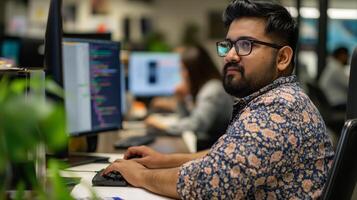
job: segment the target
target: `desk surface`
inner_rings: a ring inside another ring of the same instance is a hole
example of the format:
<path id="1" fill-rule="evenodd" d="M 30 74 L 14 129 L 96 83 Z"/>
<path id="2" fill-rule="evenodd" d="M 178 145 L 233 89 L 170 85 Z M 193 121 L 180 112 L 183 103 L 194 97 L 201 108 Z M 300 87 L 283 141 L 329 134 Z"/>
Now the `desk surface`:
<path id="1" fill-rule="evenodd" d="M 125 150 L 118 150 L 113 147 L 113 143 L 117 141 L 122 138 L 130 137 L 131 136 L 144 135 L 146 132 L 142 122 L 130 122 L 130 124 L 124 124 L 124 130 L 117 131 L 113 131 L 105 133 L 99 134 L 98 137 L 97 152 L 102 153 L 123 153 Z M 179 137 L 167 136 L 158 136 L 154 142 L 148 146 L 160 152 L 165 153 L 174 153 L 178 152 L 183 153 L 189 153 L 190 151 L 184 141 L 182 137 L 178 136 Z"/>
<path id="2" fill-rule="evenodd" d="M 131 187 L 102 187 L 97 186 L 93 187 L 91 181 L 97 171 L 106 167 L 109 164 L 95 163 L 91 163 L 93 164 L 88 164 L 69 168 L 61 172 L 61 175 L 65 177 L 81 177 L 81 182 L 75 186 L 71 192 L 72 196 L 77 199 L 91 199 L 93 191 L 99 198 L 105 199 L 113 199 L 113 197 L 118 197 L 122 199 L 128 199 L 126 200 L 135 199 L 143 199 L 148 200 L 153 199 L 158 200 L 162 199 L 165 200 L 170 198 L 163 197 L 152 193 L 144 189 Z M 109 159 L 112 161 L 119 158 L 122 158 L 122 154 L 100 154 L 96 153 L 95 155 L 107 156 L 111 158 Z"/>
<path id="3" fill-rule="evenodd" d="M 62 172 L 62 176 L 69 177 L 82 177 L 80 184 L 76 185 L 71 192 L 72 196 L 77 199 L 91 199 L 93 191 L 99 197 L 104 199 L 108 198 L 113 200 L 113 197 L 118 197 L 122 199 L 143 199 L 147 200 L 154 199 L 170 199 L 152 193 L 144 189 L 131 187 L 93 187 L 91 182 L 96 172 L 106 167 L 109 164 L 95 163 L 83 165 L 69 168 L 63 171 Z M 124 124 L 124 130 L 110 132 L 99 134 L 98 136 L 97 153 L 91 153 L 88 155 L 103 156 L 110 157 L 109 161 L 111 162 L 117 159 L 122 158 L 124 150 L 118 150 L 113 147 L 113 143 L 120 139 L 132 136 L 143 135 L 145 134 L 145 128 L 142 122 L 132 122 L 128 124 Z M 187 153 L 191 151 L 184 141 L 186 137 L 158 136 L 154 143 L 147 145 L 161 153 L 174 153 L 176 152 Z M 187 143 L 193 143 L 191 141 Z"/>

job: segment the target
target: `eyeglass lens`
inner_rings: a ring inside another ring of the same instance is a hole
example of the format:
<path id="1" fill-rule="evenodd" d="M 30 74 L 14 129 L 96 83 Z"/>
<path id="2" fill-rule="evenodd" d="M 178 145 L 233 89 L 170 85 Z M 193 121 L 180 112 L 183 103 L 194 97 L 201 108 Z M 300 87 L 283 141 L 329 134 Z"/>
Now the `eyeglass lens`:
<path id="1" fill-rule="evenodd" d="M 235 49 L 239 56 L 240 55 L 247 55 L 250 53 L 252 44 L 251 43 L 249 40 L 239 40 L 234 43 Z M 217 43 L 217 47 L 218 55 L 221 56 L 226 56 L 232 47 L 232 45 L 233 45 L 231 41 L 222 41 Z"/>

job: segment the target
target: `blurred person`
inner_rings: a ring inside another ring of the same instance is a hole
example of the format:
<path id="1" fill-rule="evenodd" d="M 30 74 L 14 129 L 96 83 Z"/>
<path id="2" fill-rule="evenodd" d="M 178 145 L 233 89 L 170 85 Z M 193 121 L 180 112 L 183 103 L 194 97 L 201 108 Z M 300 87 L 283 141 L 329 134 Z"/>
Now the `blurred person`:
<path id="1" fill-rule="evenodd" d="M 181 55 L 181 75 L 183 82 L 175 89 L 175 98 L 177 101 L 177 108 L 180 118 L 176 123 L 170 124 L 166 124 L 160 121 L 160 118 L 153 116 L 149 116 L 145 121 L 147 126 L 156 128 L 164 131 L 172 135 L 179 135 L 186 131 L 191 131 L 197 134 L 199 142 L 203 140 L 203 146 L 200 142 L 198 149 L 209 148 L 225 131 L 228 125 L 232 112 L 233 98 L 224 91 L 221 79 L 221 74 L 204 48 L 198 45 L 190 45 L 181 47 L 176 50 Z M 157 101 L 155 106 L 159 106 Z"/>
<path id="2" fill-rule="evenodd" d="M 319 81 L 319 86 L 325 94 L 328 101 L 332 107 L 337 109 L 346 110 L 347 98 L 349 79 L 348 73 L 346 73 L 346 68 L 348 63 L 349 55 L 348 49 L 345 47 L 340 47 L 335 49 L 330 57 L 328 58 L 326 67 L 323 71 Z"/>
<path id="3" fill-rule="evenodd" d="M 270 1 L 237 0 L 230 2 L 223 15 L 224 22 L 228 29 L 226 39 L 217 43 L 217 51 L 219 56 L 224 57 L 223 84 L 226 92 L 236 97 L 231 121 L 224 135 L 207 151 L 191 154 L 162 154 L 144 146 L 129 148 L 123 160 L 117 160 L 105 169 L 104 174 L 113 171 L 119 171 L 127 181 L 135 187 L 140 187 L 156 193 L 174 198 L 189 199 L 318 199 L 322 191 L 332 164 L 334 154 L 331 142 L 326 131 L 326 126 L 319 112 L 308 97 L 299 86 L 296 76 L 292 75 L 295 66 L 294 57 L 298 35 L 298 29 L 294 20 L 285 7 Z M 142 157 L 127 160 L 134 155 Z"/>

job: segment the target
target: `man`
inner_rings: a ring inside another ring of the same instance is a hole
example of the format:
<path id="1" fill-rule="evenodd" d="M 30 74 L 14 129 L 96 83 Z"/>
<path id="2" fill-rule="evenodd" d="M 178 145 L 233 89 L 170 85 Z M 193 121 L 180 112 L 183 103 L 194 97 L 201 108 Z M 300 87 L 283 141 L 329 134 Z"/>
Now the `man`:
<path id="1" fill-rule="evenodd" d="M 348 74 L 346 73 L 345 69 L 348 63 L 349 55 L 348 49 L 345 47 L 339 47 L 334 50 L 331 57 L 328 58 L 328 62 L 326 67 L 323 72 L 319 81 L 319 85 L 323 91 L 332 107 L 337 109 L 346 110 L 347 97 L 349 80 Z"/>
<path id="2" fill-rule="evenodd" d="M 179 154 L 167 155 L 158 153 L 147 147 L 133 147 L 128 149 L 124 159 L 137 155 L 142 157 L 129 160 L 119 160 L 108 167 L 104 174 L 117 169 L 133 186 L 145 188 L 155 193 L 175 198 L 190 199 L 312 199 L 316 198 L 321 194 L 333 157 L 332 145 L 327 135 L 324 123 L 316 108 L 300 88 L 296 81 L 296 77 L 291 75 L 294 66 L 293 59 L 298 36 L 295 22 L 284 7 L 267 1 L 256 1 L 244 0 L 231 2 L 224 12 L 224 22 L 229 27 L 227 35 L 225 40 L 217 43 L 218 54 L 224 57 L 224 86 L 226 91 L 237 98 L 230 124 L 225 133 L 208 151 L 194 154 Z"/>

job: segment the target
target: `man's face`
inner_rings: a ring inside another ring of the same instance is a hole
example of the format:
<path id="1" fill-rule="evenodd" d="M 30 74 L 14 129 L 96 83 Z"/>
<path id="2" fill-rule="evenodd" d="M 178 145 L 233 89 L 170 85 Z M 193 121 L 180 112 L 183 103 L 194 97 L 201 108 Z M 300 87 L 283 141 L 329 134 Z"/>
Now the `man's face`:
<path id="1" fill-rule="evenodd" d="M 253 43 L 251 54 L 244 56 L 238 56 L 234 47 L 229 51 L 226 57 L 224 57 L 223 84 L 227 93 L 240 98 L 247 96 L 267 85 L 277 78 L 278 74 L 278 71 L 276 67 L 276 57 L 278 50 L 267 46 Z M 265 34 L 265 20 L 258 18 L 241 18 L 236 20 L 231 23 L 226 38 L 232 41 L 245 37 L 270 43 L 274 43 L 270 37 Z"/>

